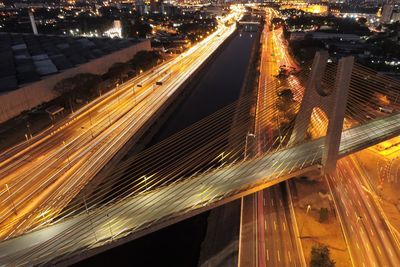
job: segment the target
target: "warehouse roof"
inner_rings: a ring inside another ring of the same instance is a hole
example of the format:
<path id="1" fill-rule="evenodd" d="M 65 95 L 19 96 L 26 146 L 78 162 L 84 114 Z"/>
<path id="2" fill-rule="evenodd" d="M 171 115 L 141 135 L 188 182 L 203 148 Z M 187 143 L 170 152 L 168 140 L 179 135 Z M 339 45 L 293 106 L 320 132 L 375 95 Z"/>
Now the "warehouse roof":
<path id="1" fill-rule="evenodd" d="M 57 73 L 111 53 L 137 43 L 137 41 L 130 39 L 119 39 L 63 36 L 47 35 L 39 35 L 15 33 L 0 33 L 0 93 L 18 88 L 20 85 L 36 81 L 45 78 L 45 76 Z"/>

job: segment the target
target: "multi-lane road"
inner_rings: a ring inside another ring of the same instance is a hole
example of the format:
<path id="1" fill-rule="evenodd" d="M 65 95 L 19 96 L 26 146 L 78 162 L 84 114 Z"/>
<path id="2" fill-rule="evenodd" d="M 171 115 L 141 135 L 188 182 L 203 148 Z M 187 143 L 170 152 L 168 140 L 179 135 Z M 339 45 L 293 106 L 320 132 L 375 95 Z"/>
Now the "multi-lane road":
<path id="1" fill-rule="evenodd" d="M 262 244 L 258 244 L 260 259 L 259 266 L 303 266 L 304 262 L 304 256 L 302 252 L 301 245 L 295 230 L 296 226 L 289 209 L 289 201 L 286 189 L 283 184 L 278 184 L 257 193 L 258 203 L 258 233 L 264 235 L 257 240 Z M 257 140 L 257 146 L 258 154 L 262 154 L 272 146 L 274 142 L 274 133 L 279 126 L 278 121 L 277 102 L 278 98 L 277 95 L 280 85 L 276 77 L 282 64 L 288 66 L 292 61 L 288 55 L 286 46 L 283 44 L 282 29 L 274 29 L 271 26 L 271 19 L 278 16 L 277 12 L 272 9 L 267 9 L 266 14 L 266 21 L 262 37 L 262 42 L 263 46 L 261 59 L 260 76 L 257 100 L 257 113 L 255 125 L 255 132 Z M 297 94 L 297 90 L 293 90 Z"/>
<path id="2" fill-rule="evenodd" d="M 400 266 L 400 253 L 398 245 L 377 206 L 372 196 L 367 192 L 372 192 L 363 184 L 367 179 L 363 170 L 357 161 L 353 156 L 349 156 L 342 159 L 338 162 L 337 170 L 334 175 L 328 175 L 327 179 L 333 195 L 338 213 L 347 242 L 353 263 L 362 266 Z"/>
<path id="3" fill-rule="evenodd" d="M 296 235 L 295 226 L 296 222 L 293 217 L 290 211 L 290 201 L 285 183 L 281 183 L 262 191 L 263 196 L 264 214 L 264 227 L 266 246 L 265 244 L 266 254 L 265 252 L 267 266 L 303 266 L 304 261 L 303 260 L 304 256 L 301 247 L 299 246 L 298 233 Z"/>
<path id="4" fill-rule="evenodd" d="M 215 206 L 218 201 L 227 198 L 234 199 L 240 197 L 240 192 L 268 187 L 280 182 L 284 179 L 301 174 L 298 170 L 303 170 L 308 166 L 314 166 L 320 162 L 325 139 L 321 138 L 300 145 L 282 150 L 243 162 L 224 166 L 216 170 L 151 191 L 133 196 L 117 203 L 87 212 L 82 213 L 72 218 L 0 243 L 0 264 L 16 265 L 21 264 L 35 264 L 48 261 L 66 254 L 100 246 L 107 242 L 112 241 L 138 231 L 167 225 L 174 222 L 174 218 L 183 215 L 188 216 L 192 211 L 209 209 Z M 375 120 L 347 130 L 342 135 L 339 155 L 343 156 L 350 152 L 358 151 L 366 146 L 380 142 L 382 137 L 400 134 L 400 114 Z M 380 130 L 371 132 L 371 128 Z"/>
<path id="5" fill-rule="evenodd" d="M 103 167 L 154 115 L 180 87 L 199 67 L 234 31 L 234 25 L 227 27 L 224 22 L 230 18 L 238 19 L 242 13 L 237 9 L 224 18 L 215 32 L 179 56 L 130 81 L 121 85 L 114 90 L 73 114 L 69 118 L 27 141 L 0 154 L 0 189 L 0 223 L 0 237 L 4 238 L 19 234 L 33 227 L 58 214 Z M 155 84 L 162 81 L 162 85 Z"/>

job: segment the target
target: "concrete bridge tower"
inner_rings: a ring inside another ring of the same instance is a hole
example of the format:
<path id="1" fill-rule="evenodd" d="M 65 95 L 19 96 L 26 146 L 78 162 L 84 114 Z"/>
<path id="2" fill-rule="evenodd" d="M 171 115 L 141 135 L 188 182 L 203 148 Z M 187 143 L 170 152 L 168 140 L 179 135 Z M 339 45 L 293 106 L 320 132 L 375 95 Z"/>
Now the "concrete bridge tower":
<path id="1" fill-rule="evenodd" d="M 339 60 L 333 89 L 329 91 L 323 89 L 321 82 L 324 74 L 326 70 L 327 62 L 329 55 L 327 51 L 321 51 L 316 53 L 313 63 L 310 76 L 304 92 L 304 94 L 300 109 L 296 119 L 294 128 L 288 145 L 294 145 L 300 142 L 304 141 L 310 122 L 312 113 L 314 108 L 319 108 L 323 110 L 329 120 L 325 140 L 325 144 L 322 157 L 323 173 L 328 173 L 335 170 L 337 162 L 343 124 L 346 107 L 351 75 L 354 63 L 354 57 L 346 57 Z"/>

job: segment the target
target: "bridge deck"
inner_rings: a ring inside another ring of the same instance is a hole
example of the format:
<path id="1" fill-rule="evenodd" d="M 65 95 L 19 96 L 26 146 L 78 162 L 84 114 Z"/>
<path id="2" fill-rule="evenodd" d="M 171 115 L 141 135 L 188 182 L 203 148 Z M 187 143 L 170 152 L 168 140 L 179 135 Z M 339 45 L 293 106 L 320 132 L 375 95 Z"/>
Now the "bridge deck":
<path id="1" fill-rule="evenodd" d="M 0 264 L 9 264 L 13 265 L 26 264 L 32 265 L 50 261 L 59 262 L 77 255 L 88 249 L 98 248 L 106 244 L 117 244 L 116 240 L 126 240 L 142 231 L 150 232 L 175 221 L 186 218 L 206 209 L 222 204 L 226 200 L 232 200 L 252 191 L 267 187 L 288 178 L 309 170 L 307 167 L 317 166 L 321 160 L 324 138 L 318 139 L 241 163 L 223 167 L 212 172 L 148 192 L 137 195 L 120 202 L 75 217 L 7 241 L 0 243 Z M 400 113 L 375 120 L 347 130 L 342 133 L 342 139 L 340 149 L 340 156 L 345 156 L 400 134 Z"/>

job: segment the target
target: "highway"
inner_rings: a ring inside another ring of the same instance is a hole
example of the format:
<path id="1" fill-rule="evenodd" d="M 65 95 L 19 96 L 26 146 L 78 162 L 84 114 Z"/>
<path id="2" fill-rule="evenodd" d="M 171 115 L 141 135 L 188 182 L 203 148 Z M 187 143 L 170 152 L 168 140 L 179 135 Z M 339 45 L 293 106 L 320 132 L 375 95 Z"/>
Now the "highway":
<path id="1" fill-rule="evenodd" d="M 303 266 L 303 253 L 297 241 L 298 237 L 293 226 L 296 222 L 293 219 L 289 209 L 291 204 L 289 201 L 285 183 L 280 183 L 262 191 L 263 195 L 265 218 L 264 224 L 266 240 L 266 266 Z"/>
<path id="2" fill-rule="evenodd" d="M 0 154 L 0 190 L 0 237 L 5 238 L 17 235 L 46 222 L 46 218 L 56 216 L 103 167 L 145 124 L 198 68 L 235 30 L 235 26 L 226 27 L 224 23 L 225 19 L 239 18 L 242 12 L 237 9 L 224 18 L 215 32 L 179 56 L 130 81 L 126 82 L 82 109 L 77 111 L 66 120 L 23 143 L 7 150 Z M 163 82 L 161 86 L 154 85 L 157 82 Z"/>
<path id="3" fill-rule="evenodd" d="M 400 265 L 400 248 L 397 243 L 384 218 L 369 192 L 373 191 L 368 184 L 365 172 L 354 156 L 349 155 L 338 161 L 335 173 L 329 174 L 325 176 L 330 191 L 334 201 L 336 211 L 344 233 L 345 239 L 353 266 L 396 266 Z M 312 133 L 318 136 L 324 135 L 323 131 L 325 127 L 320 127 L 319 134 L 317 130 Z M 326 119 L 322 118 L 322 122 L 326 125 Z M 372 132 L 377 129 L 371 128 Z"/>
<path id="4" fill-rule="evenodd" d="M 362 264 L 362 266 L 400 266 L 400 251 L 385 221 L 371 196 L 366 191 L 363 182 L 368 178 L 362 177 L 366 175 L 352 155 L 339 160 L 336 174 L 327 176 L 336 205 L 352 258 L 354 263 Z"/>
<path id="5" fill-rule="evenodd" d="M 149 227 L 168 222 L 171 218 L 178 218 L 182 215 L 200 209 L 207 209 L 220 200 L 230 197 L 232 199 L 240 197 L 240 192 L 244 192 L 258 186 L 258 190 L 271 186 L 299 173 L 293 173 L 297 170 L 318 164 L 321 160 L 321 156 L 324 138 L 320 138 L 297 146 L 272 153 L 237 164 L 226 165 L 212 172 L 171 184 L 171 185 L 130 197 L 123 201 L 81 214 L 77 216 L 9 240 L 0 243 L 0 264 L 20 265 L 27 264 L 31 265 L 48 261 L 66 254 L 103 245 L 106 241 L 111 241 Z M 342 135 L 340 150 L 340 155 L 343 156 L 379 142 L 384 138 L 400 134 L 400 114 L 395 114 L 346 130 Z M 379 129 L 379 131 L 371 131 L 371 129 Z"/>
<path id="6" fill-rule="evenodd" d="M 258 238 L 258 242 L 265 242 L 265 246 L 258 244 L 259 266 L 301 266 L 305 264 L 301 248 L 297 242 L 297 236 L 292 226 L 291 215 L 286 207 L 290 204 L 285 197 L 287 192 L 277 185 L 265 189 L 262 193 L 255 194 L 258 200 L 257 234 L 265 233 L 265 237 Z M 358 195 L 348 196 L 343 196 L 344 192 L 342 187 L 345 182 L 337 181 L 335 188 L 339 192 L 334 192 L 333 197 L 337 200 L 345 203 L 342 205 L 353 206 L 352 200 L 358 199 L 358 203 L 364 207 L 368 205 L 369 213 L 374 213 L 379 222 L 369 221 L 356 216 L 356 226 L 361 223 L 370 225 L 365 227 L 371 227 L 371 235 L 375 236 L 372 228 L 380 229 L 380 234 L 376 231 L 375 235 L 386 240 L 379 244 L 380 240 L 364 237 L 362 228 L 354 228 L 354 220 L 348 220 L 345 215 L 342 224 L 347 234 L 353 237 L 347 242 L 353 259 L 353 263 L 360 263 L 364 266 L 395 266 L 399 265 L 393 251 L 397 254 L 399 249 L 396 245 L 387 227 L 382 227 L 383 219 L 379 214 L 376 207 L 367 200 L 361 204 L 360 199 L 365 199 L 360 196 L 366 193 L 357 191 Z M 260 72 L 261 72 L 257 103 L 257 110 L 263 111 L 274 106 L 277 98 L 277 92 L 281 83 L 273 82 L 278 71 L 280 65 L 295 66 L 283 41 L 281 28 L 270 31 L 267 22 L 264 32 L 263 49 Z M 264 112 L 265 115 L 256 117 L 256 134 L 259 154 L 272 144 L 273 136 L 273 129 L 277 128 L 276 120 L 279 115 L 275 112 Z M 315 139 L 325 135 L 327 123 L 327 117 L 321 110 L 317 109 L 313 112 L 311 121 L 312 125 L 311 132 Z M 291 89 L 297 102 L 301 102 L 304 90 L 295 76 L 290 75 L 284 83 Z M 353 164 L 348 158 L 344 158 L 338 165 L 338 173 L 351 172 L 360 168 Z M 359 183 L 358 178 L 361 173 L 353 174 L 348 182 Z M 387 244 L 389 250 L 390 255 L 383 251 Z M 260 208 L 260 199 L 263 199 L 264 205 Z M 263 254 L 266 258 L 266 262 L 259 256 Z M 266 249 L 265 255 L 259 250 Z M 267 12 L 269 17 L 274 10 Z M 265 221 L 265 226 L 258 222 Z M 293 262 L 292 254 L 296 256 Z M 344 213 L 342 212 L 339 205 L 339 213 Z M 373 127 L 371 131 L 377 131 Z M 289 224 L 290 230 L 286 229 Z M 392 261 L 387 257 L 391 257 Z"/>
<path id="7" fill-rule="evenodd" d="M 294 224 L 296 223 L 289 210 L 289 204 L 288 193 L 283 184 L 278 184 L 257 193 L 258 202 L 257 202 L 259 214 L 258 221 L 258 232 L 265 235 L 258 241 L 264 243 L 258 247 L 264 251 L 258 253 L 265 258 L 259 260 L 259 266 L 301 266 L 305 265 L 301 244 L 295 232 Z M 277 12 L 272 9 L 266 9 L 266 21 L 262 36 L 263 42 L 261 61 L 259 86 L 257 100 L 257 114 L 261 113 L 266 115 L 256 116 L 256 120 L 255 124 L 257 141 L 258 154 L 262 154 L 273 145 L 274 133 L 279 127 L 279 115 L 276 107 L 278 99 L 278 92 L 282 82 L 277 80 L 276 76 L 281 65 L 289 66 L 289 62 L 292 63 L 287 52 L 287 47 L 283 45 L 282 28 L 270 30 L 272 18 L 278 16 Z M 297 90 L 293 90 L 299 100 L 302 95 L 297 93 Z M 286 83 L 290 85 L 290 81 L 286 81 L 282 83 Z M 269 113 L 268 109 L 275 109 Z M 290 79 L 296 79 L 294 76 Z"/>

